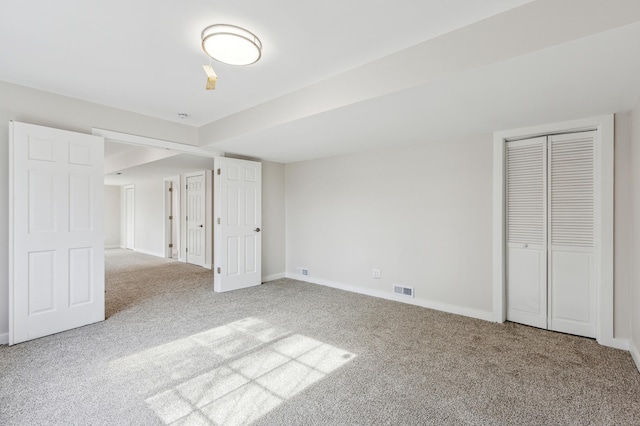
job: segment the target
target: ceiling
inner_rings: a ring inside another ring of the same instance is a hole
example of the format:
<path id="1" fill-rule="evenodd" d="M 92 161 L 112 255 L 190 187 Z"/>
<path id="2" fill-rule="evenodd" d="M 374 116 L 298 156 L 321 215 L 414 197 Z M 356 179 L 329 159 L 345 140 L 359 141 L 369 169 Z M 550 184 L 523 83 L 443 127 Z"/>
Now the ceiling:
<path id="1" fill-rule="evenodd" d="M 203 170 L 211 170 L 214 166 L 212 158 L 196 156 L 188 154 L 180 154 L 175 156 L 161 160 L 150 162 L 137 166 L 125 169 L 121 172 L 107 174 L 104 181 L 105 185 L 109 185 L 120 186 L 143 180 L 155 180 Z"/>
<path id="2" fill-rule="evenodd" d="M 123 143 L 105 140 L 104 153 L 105 172 L 104 183 L 108 185 L 122 186 L 143 180 L 154 180 L 205 170 L 212 170 L 214 166 L 214 157 L 183 153 L 176 150 L 164 148 L 153 148 L 146 146 Z"/>
<path id="3" fill-rule="evenodd" d="M 640 2 L 633 0 L 427 0 L 312 2 L 285 0 L 229 2 L 194 0 L 176 1 L 112 1 L 34 0 L 27 2 L 0 0 L 0 80 L 198 127 L 198 143 L 203 148 L 283 162 L 290 162 L 419 143 L 628 110 L 640 96 Z M 202 65 L 210 63 L 200 47 L 200 32 L 214 22 L 241 25 L 259 36 L 264 46 L 262 60 L 245 68 L 212 63 L 219 77 L 216 91 L 206 91 Z M 182 121 L 178 112 L 190 115 Z"/>

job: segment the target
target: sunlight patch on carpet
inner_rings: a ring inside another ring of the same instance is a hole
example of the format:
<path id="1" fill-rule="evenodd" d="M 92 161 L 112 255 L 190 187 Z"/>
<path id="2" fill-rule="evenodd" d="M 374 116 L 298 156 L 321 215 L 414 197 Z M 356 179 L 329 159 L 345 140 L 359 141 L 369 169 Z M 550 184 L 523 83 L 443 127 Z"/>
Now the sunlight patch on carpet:
<path id="1" fill-rule="evenodd" d="M 119 359 L 111 363 L 113 367 L 132 375 L 145 398 L 147 404 L 166 425 L 179 425 L 188 424 L 217 425 L 249 424 L 355 358 L 355 354 L 305 336 L 290 333 L 255 318 L 246 318 L 236 322 L 187 337 Z"/>

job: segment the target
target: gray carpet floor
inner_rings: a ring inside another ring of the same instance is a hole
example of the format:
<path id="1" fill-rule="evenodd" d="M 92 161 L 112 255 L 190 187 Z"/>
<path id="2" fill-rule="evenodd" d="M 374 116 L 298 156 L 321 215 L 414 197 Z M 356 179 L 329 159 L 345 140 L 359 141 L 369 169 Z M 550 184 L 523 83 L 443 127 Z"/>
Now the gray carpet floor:
<path id="1" fill-rule="evenodd" d="M 273 281 L 255 288 L 222 294 L 213 293 L 211 270 L 121 250 L 108 250 L 107 255 L 107 321 L 10 347 L 0 346 L 0 425 L 145 425 L 166 424 L 347 425 L 415 425 L 436 424 L 467 425 L 640 424 L 640 376 L 627 352 L 599 346 L 595 341 L 514 324 L 496 324 L 285 279 Z"/>

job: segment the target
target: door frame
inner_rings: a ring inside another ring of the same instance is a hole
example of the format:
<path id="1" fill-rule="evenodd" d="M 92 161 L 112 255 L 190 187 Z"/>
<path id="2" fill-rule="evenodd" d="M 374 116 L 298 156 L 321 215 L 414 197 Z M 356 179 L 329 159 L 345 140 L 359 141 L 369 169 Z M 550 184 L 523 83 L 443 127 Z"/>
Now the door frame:
<path id="1" fill-rule="evenodd" d="M 493 321 L 500 323 L 506 321 L 506 254 L 505 241 L 506 235 L 505 142 L 554 134 L 593 130 L 597 131 L 595 142 L 595 177 L 594 208 L 597 309 L 596 330 L 596 340 L 603 345 L 628 350 L 628 340 L 614 338 L 613 255 L 614 226 L 613 221 L 614 169 L 614 115 L 601 116 L 497 132 L 493 136 L 493 307 Z"/>
<path id="2" fill-rule="evenodd" d="M 181 180 L 179 175 L 164 178 L 164 197 L 165 231 L 164 238 L 165 258 L 172 258 L 174 249 L 179 252 L 181 246 L 180 241 L 181 222 L 180 207 L 180 186 Z M 176 241 L 172 241 L 172 226 L 175 227 Z M 175 247 L 171 248 L 168 246 L 171 241 Z M 168 188 L 172 188 L 171 196 L 169 196 Z M 173 218 L 171 221 L 169 218 L 172 213 Z"/>

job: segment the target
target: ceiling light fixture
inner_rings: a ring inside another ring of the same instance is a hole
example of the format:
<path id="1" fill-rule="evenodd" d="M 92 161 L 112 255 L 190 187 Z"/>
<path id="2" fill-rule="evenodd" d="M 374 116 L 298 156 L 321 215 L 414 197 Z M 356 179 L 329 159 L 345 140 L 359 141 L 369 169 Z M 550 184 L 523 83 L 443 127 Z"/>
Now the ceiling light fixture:
<path id="1" fill-rule="evenodd" d="M 215 24 L 204 29 L 202 33 L 202 48 L 207 55 L 216 61 L 231 65 L 249 65 L 255 63 L 261 58 L 262 48 L 261 42 L 254 34 L 249 31 L 237 26 L 225 24 Z"/>

